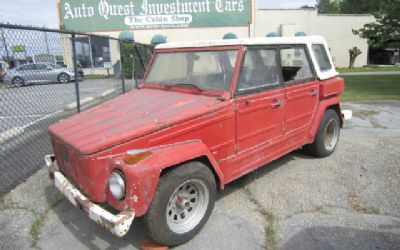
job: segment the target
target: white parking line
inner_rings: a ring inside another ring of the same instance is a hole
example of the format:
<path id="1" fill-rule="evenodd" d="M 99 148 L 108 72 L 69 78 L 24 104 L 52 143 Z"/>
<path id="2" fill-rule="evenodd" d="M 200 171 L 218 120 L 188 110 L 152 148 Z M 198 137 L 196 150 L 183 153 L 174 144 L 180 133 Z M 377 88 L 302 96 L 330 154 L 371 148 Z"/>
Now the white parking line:
<path id="1" fill-rule="evenodd" d="M 0 134 L 0 145 L 5 143 L 14 138 L 19 136 L 24 133 L 26 129 L 35 124 L 39 122 L 49 118 L 53 116 L 57 115 L 63 112 L 62 110 L 59 110 L 55 112 L 54 113 L 48 114 L 25 125 L 21 127 L 15 127 L 8 130 Z"/>
<path id="2" fill-rule="evenodd" d="M 63 112 L 62 110 L 59 110 L 51 114 L 46 115 L 38 119 L 23 126 L 22 128 L 26 129 L 27 128 L 43 120 L 50 118 L 50 117 L 54 116 Z"/>
<path id="3" fill-rule="evenodd" d="M 51 117 L 59 114 L 63 112 L 63 110 L 59 110 L 49 114 L 43 116 L 41 115 L 30 115 L 8 116 L 0 116 L 0 119 L 24 118 L 28 118 L 41 117 L 21 127 L 15 127 L 8 130 L 0 134 L 0 144 L 2 144 L 24 133 L 26 129 L 33 125 L 38 123 Z M 94 97 L 87 97 L 83 99 L 81 99 L 80 103 L 82 106 L 91 102 L 95 100 L 95 98 L 97 99 L 101 98 L 105 98 L 110 95 L 111 95 L 117 91 L 117 89 L 110 89 L 103 92 L 98 96 Z M 77 105 L 76 102 L 74 102 L 69 104 L 64 108 L 68 110 L 75 109 Z"/>
<path id="4" fill-rule="evenodd" d="M 40 117 L 44 115 L 45 114 L 39 114 L 37 115 L 25 115 L 9 116 L 0 116 L 0 119 L 7 119 L 22 118 L 27 118 Z"/>

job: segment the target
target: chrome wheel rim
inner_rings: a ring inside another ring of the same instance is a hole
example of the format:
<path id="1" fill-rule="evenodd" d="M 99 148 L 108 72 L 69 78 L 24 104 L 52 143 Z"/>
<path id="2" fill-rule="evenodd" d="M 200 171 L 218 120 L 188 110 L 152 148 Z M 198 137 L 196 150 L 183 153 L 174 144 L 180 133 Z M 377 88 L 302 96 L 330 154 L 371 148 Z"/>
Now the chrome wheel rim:
<path id="1" fill-rule="evenodd" d="M 23 80 L 20 78 L 18 77 L 13 80 L 13 84 L 18 87 L 19 87 L 23 85 Z"/>
<path id="2" fill-rule="evenodd" d="M 65 74 L 61 74 L 59 77 L 59 79 L 61 83 L 65 83 L 68 82 L 68 76 Z"/>
<path id="3" fill-rule="evenodd" d="M 168 204 L 167 203 L 166 216 L 167 224 L 170 230 L 177 234 L 183 234 L 188 232 L 195 228 L 200 222 L 203 218 L 207 210 L 209 202 L 209 191 L 203 181 L 197 179 L 193 179 L 185 182 L 176 189 L 173 194 L 170 198 Z"/>
<path id="4" fill-rule="evenodd" d="M 327 124 L 325 128 L 324 135 L 324 145 L 326 149 L 326 150 L 330 151 L 334 149 L 336 145 L 337 144 L 339 131 L 337 121 L 333 119 L 332 118 Z"/>

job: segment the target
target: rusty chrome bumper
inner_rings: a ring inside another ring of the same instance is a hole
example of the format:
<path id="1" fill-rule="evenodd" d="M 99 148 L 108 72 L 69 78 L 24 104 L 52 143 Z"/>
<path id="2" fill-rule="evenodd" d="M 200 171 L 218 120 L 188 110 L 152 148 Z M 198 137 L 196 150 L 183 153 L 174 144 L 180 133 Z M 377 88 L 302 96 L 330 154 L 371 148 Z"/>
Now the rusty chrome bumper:
<path id="1" fill-rule="evenodd" d="M 48 167 L 50 176 L 54 181 L 55 186 L 59 189 L 73 205 L 78 207 L 86 213 L 90 219 L 94 221 L 115 235 L 119 237 L 123 237 L 128 231 L 131 225 L 136 212 L 128 210 L 116 215 L 113 214 L 92 202 L 85 196 L 76 188 L 65 177 L 58 169 L 57 163 L 55 160 L 54 155 L 46 155 L 45 158 L 46 166 Z"/>

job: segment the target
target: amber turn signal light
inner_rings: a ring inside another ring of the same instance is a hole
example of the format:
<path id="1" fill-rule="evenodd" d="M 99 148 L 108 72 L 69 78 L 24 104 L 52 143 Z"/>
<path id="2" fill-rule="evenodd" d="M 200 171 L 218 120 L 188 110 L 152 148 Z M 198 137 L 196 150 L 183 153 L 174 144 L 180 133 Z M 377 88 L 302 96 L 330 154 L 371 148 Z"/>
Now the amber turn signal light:
<path id="1" fill-rule="evenodd" d="M 133 165 L 144 159 L 148 157 L 152 154 L 150 151 L 134 150 L 130 150 L 132 151 L 128 151 L 124 158 L 124 160 L 125 164 L 132 165 Z"/>

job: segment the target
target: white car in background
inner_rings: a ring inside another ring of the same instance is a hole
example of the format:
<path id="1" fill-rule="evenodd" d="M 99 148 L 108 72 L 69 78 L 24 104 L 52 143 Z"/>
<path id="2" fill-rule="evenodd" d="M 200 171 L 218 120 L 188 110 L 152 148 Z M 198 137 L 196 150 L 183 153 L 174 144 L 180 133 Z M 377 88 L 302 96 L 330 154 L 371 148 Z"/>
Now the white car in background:
<path id="1" fill-rule="evenodd" d="M 63 68 L 55 64 L 34 63 L 32 64 L 28 64 L 22 65 L 16 68 L 9 70 L 4 77 L 4 81 L 9 84 L 19 87 L 24 86 L 29 84 L 46 83 L 67 83 L 74 80 L 74 73 L 72 69 L 67 68 Z"/>

